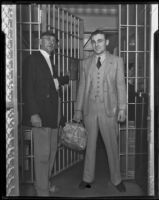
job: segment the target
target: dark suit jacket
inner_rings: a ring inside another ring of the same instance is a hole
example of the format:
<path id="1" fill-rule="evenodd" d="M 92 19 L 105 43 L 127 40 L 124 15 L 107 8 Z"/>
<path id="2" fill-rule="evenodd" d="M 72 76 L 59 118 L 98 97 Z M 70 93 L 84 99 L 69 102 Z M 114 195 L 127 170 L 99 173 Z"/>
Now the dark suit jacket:
<path id="1" fill-rule="evenodd" d="M 58 93 L 56 90 L 52 75 L 51 74 L 50 70 L 46 61 L 42 54 L 41 55 L 40 51 L 34 53 L 25 59 L 23 67 L 23 103 L 24 101 L 23 110 L 23 118 L 22 123 L 27 126 L 31 126 L 30 119 L 31 119 L 31 115 L 37 114 L 41 117 L 42 121 L 42 126 L 45 127 L 56 128 L 57 126 L 58 112 Z M 62 84 L 68 83 L 68 78 L 67 80 L 60 78 L 59 77 L 59 82 L 60 80 Z"/>

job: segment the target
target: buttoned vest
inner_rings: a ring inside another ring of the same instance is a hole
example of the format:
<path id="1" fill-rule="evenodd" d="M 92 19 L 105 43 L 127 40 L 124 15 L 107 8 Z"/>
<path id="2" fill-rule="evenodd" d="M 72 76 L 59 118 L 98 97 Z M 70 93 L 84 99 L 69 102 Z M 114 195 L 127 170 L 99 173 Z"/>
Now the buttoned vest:
<path id="1" fill-rule="evenodd" d="M 97 68 L 95 63 L 92 63 L 91 70 L 91 81 L 90 96 L 91 99 L 94 100 L 97 98 L 101 100 L 100 101 L 104 102 L 102 101 L 104 101 L 103 92 L 103 87 L 104 71 L 104 65 L 102 65 L 106 62 L 103 62 L 103 63 L 99 69 Z"/>

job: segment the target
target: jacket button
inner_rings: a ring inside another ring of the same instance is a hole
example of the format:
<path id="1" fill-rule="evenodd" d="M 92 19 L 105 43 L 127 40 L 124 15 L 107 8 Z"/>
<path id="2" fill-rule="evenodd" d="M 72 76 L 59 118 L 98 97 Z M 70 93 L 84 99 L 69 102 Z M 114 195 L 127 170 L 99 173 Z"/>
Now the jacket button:
<path id="1" fill-rule="evenodd" d="M 48 94 L 47 93 L 46 98 L 50 98 L 50 95 Z"/>

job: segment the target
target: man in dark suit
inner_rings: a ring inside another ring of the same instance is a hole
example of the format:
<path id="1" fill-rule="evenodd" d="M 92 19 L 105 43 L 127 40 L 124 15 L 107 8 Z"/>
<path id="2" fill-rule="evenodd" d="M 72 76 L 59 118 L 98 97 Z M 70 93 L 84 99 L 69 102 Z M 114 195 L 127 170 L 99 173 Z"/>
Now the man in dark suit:
<path id="1" fill-rule="evenodd" d="M 50 57 L 51 53 L 54 51 L 56 43 L 56 36 L 51 32 L 47 31 L 41 35 L 40 44 L 40 50 L 34 53 L 25 59 L 23 70 L 23 99 L 24 103 L 23 118 L 23 123 L 24 125 L 32 127 L 33 138 L 34 152 L 35 179 L 35 185 L 36 191 L 38 196 L 49 196 L 49 192 L 52 191 L 52 192 L 56 190 L 55 186 L 50 187 L 50 181 L 51 173 L 53 166 L 57 149 L 57 136 L 58 116 L 58 93 L 60 85 L 68 84 L 69 80 L 69 76 L 58 77 L 54 66 L 52 65 Z"/>
<path id="2" fill-rule="evenodd" d="M 126 90 L 124 77 L 124 73 L 123 62 L 122 58 L 112 55 L 106 51 L 106 46 L 108 45 L 108 41 L 103 31 L 97 30 L 91 34 L 91 39 L 92 47 L 94 51 L 93 55 L 83 61 L 83 65 L 81 68 L 80 81 L 78 93 L 77 98 L 77 103 L 74 118 L 74 120 L 79 121 L 83 118 L 84 120 L 85 126 L 88 131 L 88 139 L 86 151 L 84 168 L 83 179 L 79 186 L 82 189 L 91 187 L 91 183 L 93 183 L 95 175 L 95 168 L 96 146 L 98 132 L 99 128 L 103 139 L 107 153 L 109 165 L 111 181 L 116 188 L 121 192 L 125 192 L 125 187 L 122 181 L 120 171 L 120 166 L 118 148 L 117 140 L 118 134 L 118 122 L 124 122 L 126 115 Z"/>

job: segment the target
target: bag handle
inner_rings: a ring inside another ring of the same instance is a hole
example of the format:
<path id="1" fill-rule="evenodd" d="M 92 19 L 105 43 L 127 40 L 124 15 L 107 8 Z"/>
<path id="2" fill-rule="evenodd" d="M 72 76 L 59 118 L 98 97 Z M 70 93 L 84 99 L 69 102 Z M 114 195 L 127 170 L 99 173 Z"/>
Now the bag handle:
<path id="1" fill-rule="evenodd" d="M 79 124 L 83 124 L 81 119 L 79 122 L 73 119 L 72 122 L 75 123 Z"/>

